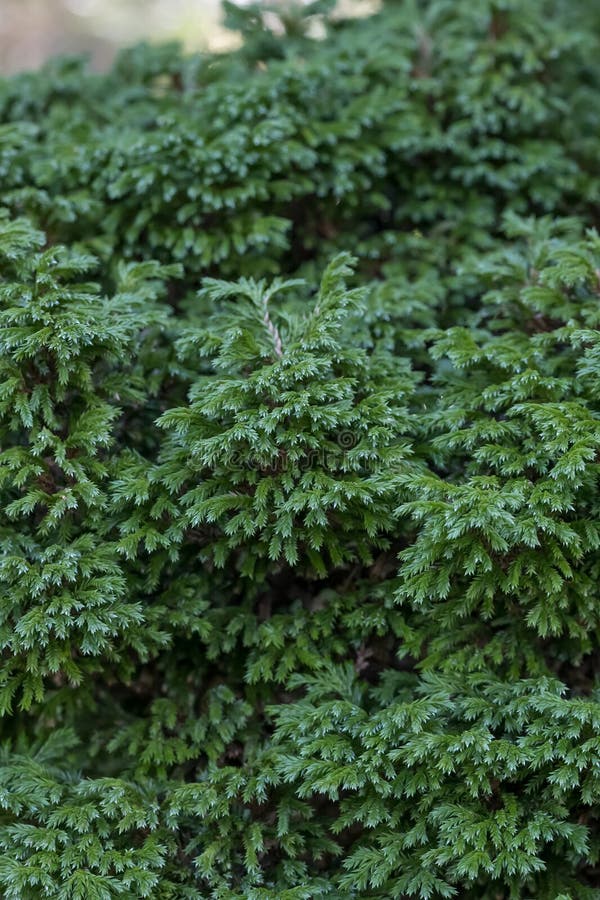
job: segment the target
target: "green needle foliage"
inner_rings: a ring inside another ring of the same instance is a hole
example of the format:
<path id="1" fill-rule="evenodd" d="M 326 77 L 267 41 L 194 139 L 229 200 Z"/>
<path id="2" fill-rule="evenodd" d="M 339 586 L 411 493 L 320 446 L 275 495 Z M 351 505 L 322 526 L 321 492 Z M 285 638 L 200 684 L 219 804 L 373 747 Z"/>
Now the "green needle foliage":
<path id="1" fill-rule="evenodd" d="M 596 231 L 600 193 L 600 14 L 588 0 L 388 0 L 364 19 L 345 19 L 329 0 L 308 3 L 224 3 L 225 20 L 245 38 L 235 53 L 186 56 L 175 46 L 132 48 L 102 75 L 69 58 L 0 83 L 0 896 L 9 900 L 201 900 L 440 900 L 599 900 L 600 888 L 600 238 Z"/>

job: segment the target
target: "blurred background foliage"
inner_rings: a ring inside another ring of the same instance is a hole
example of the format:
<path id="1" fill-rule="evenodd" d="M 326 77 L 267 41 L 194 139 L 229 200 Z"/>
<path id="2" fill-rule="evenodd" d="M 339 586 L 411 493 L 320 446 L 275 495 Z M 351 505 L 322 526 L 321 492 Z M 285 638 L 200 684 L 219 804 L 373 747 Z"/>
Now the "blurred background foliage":
<path id="1" fill-rule="evenodd" d="M 0 72 L 7 73 L 39 67 L 49 57 L 59 54 L 84 54 L 89 56 L 93 68 L 106 69 L 118 48 L 143 40 L 157 42 L 178 39 L 190 50 L 206 49 L 223 50 L 236 45 L 239 40 L 235 33 L 223 28 L 220 0 L 0 0 Z M 340 9 L 345 13 L 367 13 L 378 0 L 339 0 Z M 265 6 L 285 8 L 286 4 L 303 0 L 265 0 Z"/>

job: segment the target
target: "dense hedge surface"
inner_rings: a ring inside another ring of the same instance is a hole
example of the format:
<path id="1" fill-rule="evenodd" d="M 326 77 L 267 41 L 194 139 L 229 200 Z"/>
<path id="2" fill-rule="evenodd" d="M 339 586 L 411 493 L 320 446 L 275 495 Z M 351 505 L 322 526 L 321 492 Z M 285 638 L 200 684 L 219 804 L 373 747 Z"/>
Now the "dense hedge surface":
<path id="1" fill-rule="evenodd" d="M 600 896 L 600 238 L 595 230 L 600 200 L 600 14 L 588 0 L 389 0 L 369 18 L 344 20 L 322 0 L 298 10 L 286 6 L 275 32 L 263 6 L 227 7 L 230 24 L 245 31 L 243 48 L 225 56 L 185 56 L 175 47 L 139 47 L 122 54 L 109 74 L 92 74 L 76 59 L 0 82 L 0 734 L 0 895 L 8 900 L 145 898 L 245 900 L 468 898 L 475 900 L 589 900 Z"/>

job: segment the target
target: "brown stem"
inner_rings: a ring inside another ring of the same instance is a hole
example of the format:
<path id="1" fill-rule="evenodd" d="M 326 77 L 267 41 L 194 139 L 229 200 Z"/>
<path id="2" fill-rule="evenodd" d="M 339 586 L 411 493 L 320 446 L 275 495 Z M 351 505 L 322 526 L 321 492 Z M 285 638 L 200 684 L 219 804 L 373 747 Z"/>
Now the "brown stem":
<path id="1" fill-rule="evenodd" d="M 267 296 L 264 301 L 264 321 L 273 339 L 273 342 L 276 355 L 281 358 L 283 354 L 283 350 L 281 338 L 278 328 L 273 322 L 270 317 L 268 309 L 268 303 L 269 297 Z"/>

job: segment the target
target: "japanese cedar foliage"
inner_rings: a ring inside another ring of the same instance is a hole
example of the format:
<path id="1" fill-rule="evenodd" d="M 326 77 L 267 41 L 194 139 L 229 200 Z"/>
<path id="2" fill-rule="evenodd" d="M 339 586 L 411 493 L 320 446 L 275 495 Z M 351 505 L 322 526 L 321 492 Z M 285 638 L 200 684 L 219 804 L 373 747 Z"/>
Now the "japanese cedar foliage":
<path id="1" fill-rule="evenodd" d="M 243 49 L 226 56 L 183 56 L 176 48 L 138 48 L 122 55 L 108 75 L 89 74 L 78 61 L 60 61 L 0 84 L 0 543 L 0 708 L 0 894 L 8 900 L 142 898 L 253 900 L 440 898 L 561 900 L 600 897 L 600 490 L 600 239 L 596 233 L 600 196 L 599 17 L 588 0 L 435 0 L 388 2 L 367 20 L 343 21 L 321 0 L 303 10 L 280 9 L 285 35 L 270 31 L 263 7 L 227 8 L 230 24 L 245 31 Z"/>

